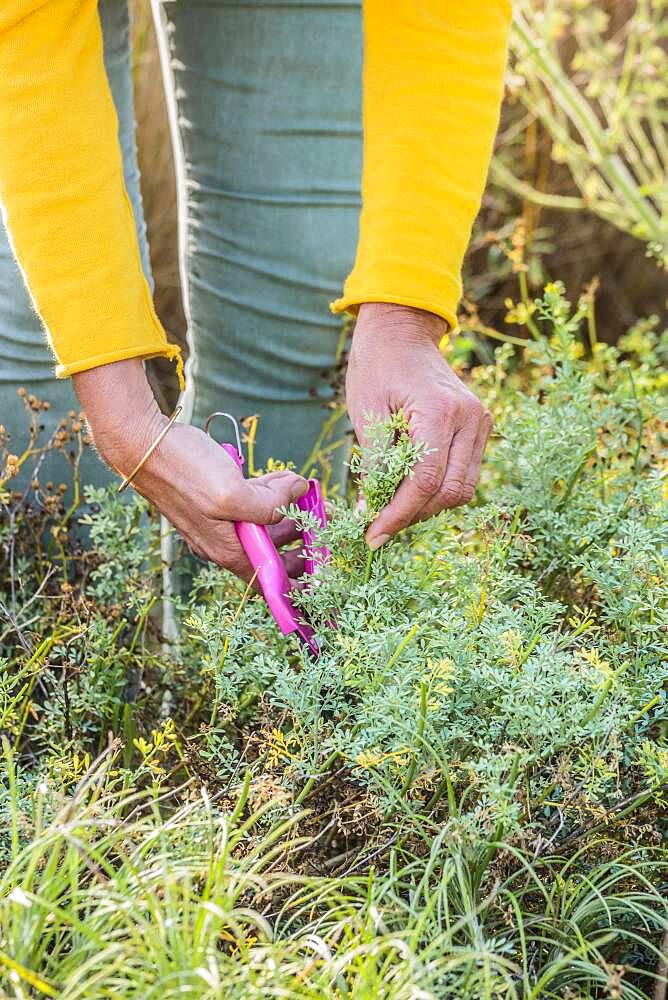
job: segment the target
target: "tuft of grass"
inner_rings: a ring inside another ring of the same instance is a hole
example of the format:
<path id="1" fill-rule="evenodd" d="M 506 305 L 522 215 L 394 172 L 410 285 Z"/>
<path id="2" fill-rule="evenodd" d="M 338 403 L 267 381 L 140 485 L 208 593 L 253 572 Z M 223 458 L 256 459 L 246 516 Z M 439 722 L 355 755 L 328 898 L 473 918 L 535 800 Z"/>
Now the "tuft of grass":
<path id="1" fill-rule="evenodd" d="M 613 860 L 589 866 L 584 878 L 579 858 L 547 858 L 537 865 L 508 844 L 494 843 L 468 857 L 442 832 L 429 843 L 393 849 L 386 870 L 333 878 L 300 874 L 295 863 L 309 842 L 295 833 L 301 814 L 277 815 L 273 802 L 249 810 L 250 774 L 228 799 L 210 797 L 205 788 L 135 790 L 124 783 L 112 748 L 93 763 L 66 802 L 54 803 L 50 821 L 38 820 L 24 844 L 15 844 L 0 883 L 0 964 L 12 996 L 57 996 L 67 1000 L 98 997 L 243 997 L 289 996 L 294 998 L 378 996 L 401 1000 L 417 997 L 531 998 L 597 995 L 615 983 L 616 997 L 642 998 L 653 977 L 639 961 L 661 957 L 651 938 L 668 927 L 668 909 L 654 885 L 658 863 L 646 852 L 626 851 Z M 16 820 L 21 804 L 13 796 L 7 812 Z M 13 758 L 5 747 L 8 774 L 13 775 Z M 176 805 L 177 794 L 189 800 Z"/>

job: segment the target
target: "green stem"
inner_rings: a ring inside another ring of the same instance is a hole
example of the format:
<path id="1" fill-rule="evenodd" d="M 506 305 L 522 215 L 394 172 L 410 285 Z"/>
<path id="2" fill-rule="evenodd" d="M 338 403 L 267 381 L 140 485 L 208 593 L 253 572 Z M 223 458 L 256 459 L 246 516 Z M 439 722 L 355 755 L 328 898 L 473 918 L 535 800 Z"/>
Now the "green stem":
<path id="1" fill-rule="evenodd" d="M 141 613 L 138 619 L 131 643 L 128 651 L 131 656 L 134 651 L 140 634 L 151 611 L 157 600 L 157 596 L 153 596 L 149 601 Z"/>
<path id="2" fill-rule="evenodd" d="M 620 675 L 629 667 L 629 663 L 625 662 L 610 676 L 606 680 L 596 701 L 581 723 L 582 727 L 593 721 L 598 714 L 613 685 Z"/>
<path id="3" fill-rule="evenodd" d="M 463 333 L 469 332 L 478 334 L 505 343 L 507 343 L 524 348 L 532 342 L 525 338 L 521 338 L 502 333 L 494 329 L 483 324 L 464 321 L 460 328 Z"/>
<path id="4" fill-rule="evenodd" d="M 516 176 L 496 158 L 492 161 L 491 174 L 492 180 L 500 186 L 506 188 L 532 204 L 548 208 L 555 208 L 568 211 L 578 211 L 587 207 L 584 199 L 576 197 L 556 195 L 540 191 Z"/>
<path id="5" fill-rule="evenodd" d="M 300 475 L 305 476 L 310 472 L 315 464 L 317 464 L 318 458 L 322 451 L 322 445 L 332 430 L 345 412 L 345 407 L 342 405 L 336 407 L 324 423 L 311 451 L 300 470 Z M 341 439 L 342 445 L 346 439 Z"/>
<path id="6" fill-rule="evenodd" d="M 308 795 L 318 779 L 320 777 L 329 770 L 333 763 L 337 760 L 340 755 L 339 750 L 334 750 L 316 774 L 310 777 L 295 800 L 294 805 L 299 805 Z"/>
<path id="7" fill-rule="evenodd" d="M 591 455 L 596 451 L 597 443 L 595 442 L 585 453 L 583 457 L 571 476 L 567 484 L 565 492 L 563 496 L 557 504 L 556 509 L 558 511 L 562 510 L 570 499 L 574 488 L 582 474 Z"/>
<path id="8" fill-rule="evenodd" d="M 623 727 L 624 730 L 629 729 L 634 727 L 636 723 L 661 701 L 661 695 L 655 695 L 650 701 L 643 706 L 641 710 L 634 715 Z"/>
<path id="9" fill-rule="evenodd" d="M 369 549 L 367 557 L 364 579 L 364 583 L 366 584 L 369 582 L 371 574 L 374 558 L 376 553 L 375 550 Z"/>
<path id="10" fill-rule="evenodd" d="M 390 658 L 384 670 L 379 678 L 379 683 L 382 683 L 405 649 L 418 630 L 421 623 L 417 622 L 403 638 Z"/>
<path id="11" fill-rule="evenodd" d="M 11 833 L 12 857 L 16 858 L 19 852 L 19 848 L 18 811 L 16 807 L 18 800 L 16 786 L 16 779 L 13 755 L 7 738 L 2 736 L 2 749 L 5 760 L 6 768 L 6 772 L 10 795 Z"/>
<path id="12" fill-rule="evenodd" d="M 535 340 L 538 341 L 543 340 L 540 331 L 532 319 L 530 311 L 531 303 L 528 288 L 526 273 L 525 271 L 519 271 L 518 276 L 521 298 L 526 310 L 526 325 Z"/>
<path id="13" fill-rule="evenodd" d="M 416 745 L 418 750 L 423 738 L 426 723 L 427 705 L 427 689 L 426 684 L 423 680 L 420 685 L 420 705 Z M 400 795 L 403 799 L 407 794 L 413 781 L 417 769 L 418 761 L 418 753 L 416 751 L 407 773 L 401 789 Z"/>
<path id="14" fill-rule="evenodd" d="M 586 316 L 587 322 L 587 327 L 590 351 L 593 358 L 595 355 L 596 349 L 598 342 L 594 301 L 592 296 L 591 300 L 588 304 Z"/>

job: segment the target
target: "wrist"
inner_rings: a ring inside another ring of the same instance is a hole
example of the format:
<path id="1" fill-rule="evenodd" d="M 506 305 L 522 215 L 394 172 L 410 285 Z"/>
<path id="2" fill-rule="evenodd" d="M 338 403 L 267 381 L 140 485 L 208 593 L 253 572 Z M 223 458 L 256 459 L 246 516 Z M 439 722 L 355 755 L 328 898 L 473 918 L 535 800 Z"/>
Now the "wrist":
<path id="1" fill-rule="evenodd" d="M 143 455 L 159 433 L 168 418 L 162 414 L 148 382 L 141 359 L 131 359 L 102 366 L 74 375 L 73 382 L 87 420 L 96 447 L 104 461 L 126 475 Z"/>
<path id="2" fill-rule="evenodd" d="M 437 346 L 447 330 L 447 323 L 442 317 L 422 309 L 394 303 L 364 302 L 360 307 L 353 337 L 363 337 L 388 334 L 410 341 L 430 341 Z"/>

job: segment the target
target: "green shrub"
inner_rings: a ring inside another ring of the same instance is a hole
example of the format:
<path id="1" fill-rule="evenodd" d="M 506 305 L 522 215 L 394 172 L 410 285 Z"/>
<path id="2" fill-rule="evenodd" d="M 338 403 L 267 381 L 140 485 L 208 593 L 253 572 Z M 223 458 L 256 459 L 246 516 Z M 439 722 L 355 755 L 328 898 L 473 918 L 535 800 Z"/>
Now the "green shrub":
<path id="1" fill-rule="evenodd" d="M 668 620 L 668 431 L 663 364 L 667 346 L 652 322 L 637 327 L 619 349 L 597 345 L 587 302 L 572 311 L 557 284 L 518 314 L 531 332 L 521 358 L 506 344 L 472 378 L 497 420 L 477 504 L 412 528 L 371 556 L 363 540 L 367 524 L 422 453 L 398 414 L 389 426 L 370 422 L 368 446 L 351 459 L 364 500 L 333 498 L 329 527 L 320 534 L 332 555 L 295 599 L 317 630 L 322 652 L 316 661 L 275 629 L 262 599 L 216 568 L 201 568 L 187 597 L 174 601 L 182 639 L 168 644 L 156 619 L 161 583 L 158 526 L 143 504 L 92 491 L 82 520 L 94 547 L 81 547 L 64 504 L 43 505 L 41 514 L 4 486 L 3 544 L 8 555 L 0 584 L 4 629 L 0 641 L 0 725 L 5 737 L 2 856 L 6 863 L 0 887 L 0 961 L 9 995 L 112 996 L 346 997 L 443 998 L 644 997 L 653 990 L 668 929 L 666 848 Z M 49 535 L 59 541 L 44 553 L 35 540 Z"/>
<path id="2" fill-rule="evenodd" d="M 267 732 L 263 762 L 290 788 L 337 761 L 371 796 L 367 818 L 372 830 L 383 816 L 440 808 L 445 821 L 457 800 L 457 819 L 476 835 L 496 830 L 530 844 L 559 828 L 559 839 L 569 839 L 587 817 L 615 811 L 626 800 L 659 805 L 668 772 L 661 725 L 666 716 L 668 589 L 668 507 L 659 452 L 664 443 L 658 397 L 649 391 L 639 396 L 633 372 L 612 349 L 597 352 L 593 362 L 582 357 L 577 325 L 555 286 L 537 310 L 553 331 L 529 351 L 539 379 L 529 378 L 530 392 L 513 385 L 503 365 L 479 375 L 486 393 L 503 395 L 497 439 L 489 460 L 485 503 L 416 527 L 381 550 L 372 563 L 362 537 L 374 510 L 385 502 L 376 484 L 402 478 L 406 461 L 418 458 L 411 446 L 392 447 L 397 428 L 371 427 L 371 446 L 353 458 L 353 467 L 366 473 L 360 484 L 368 503 L 362 508 L 334 499 L 330 524 L 321 536 L 333 556 L 297 600 L 318 632 L 323 652 L 315 663 L 276 636 L 259 600 L 248 601 L 230 622 L 225 596 L 210 595 L 187 619 L 197 648 L 215 651 L 211 667 L 222 696 L 233 711 L 264 690 L 259 709 Z M 650 737 L 655 770 L 654 793 L 647 798 L 644 762 Z"/>

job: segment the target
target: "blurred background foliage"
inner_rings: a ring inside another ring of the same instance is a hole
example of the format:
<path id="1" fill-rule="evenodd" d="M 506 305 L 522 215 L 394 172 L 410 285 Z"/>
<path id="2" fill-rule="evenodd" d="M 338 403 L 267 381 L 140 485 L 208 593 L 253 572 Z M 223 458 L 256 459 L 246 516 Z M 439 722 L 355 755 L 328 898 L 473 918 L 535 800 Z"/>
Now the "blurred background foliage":
<path id="1" fill-rule="evenodd" d="M 667 0 L 516 0 L 504 106 L 488 185 L 465 265 L 465 298 L 462 308 L 463 325 L 471 330 L 504 329 L 519 270 L 531 296 L 550 280 L 559 278 L 573 300 L 594 282 L 597 293 L 598 335 L 612 344 L 629 328 L 646 317 L 665 315 L 668 293 L 666 269 L 668 174 L 668 117 Z M 158 312 L 174 340 L 185 342 L 185 320 L 180 296 L 175 184 L 169 128 L 149 0 L 133 0 L 137 128 L 144 203 L 151 246 Z M 175 393 L 170 365 L 158 366 L 155 377 L 169 396 Z M 479 338 L 475 343 L 480 360 L 488 361 Z"/>

